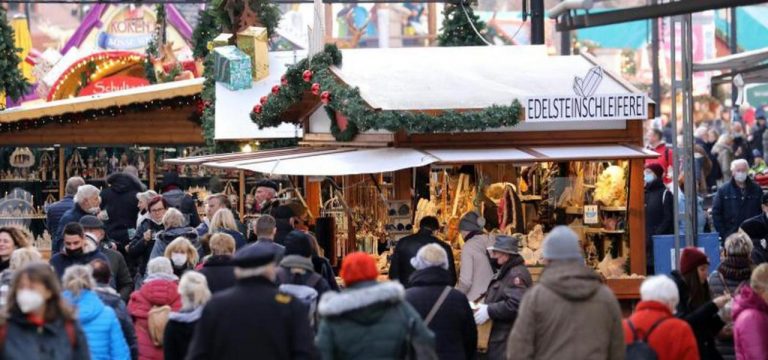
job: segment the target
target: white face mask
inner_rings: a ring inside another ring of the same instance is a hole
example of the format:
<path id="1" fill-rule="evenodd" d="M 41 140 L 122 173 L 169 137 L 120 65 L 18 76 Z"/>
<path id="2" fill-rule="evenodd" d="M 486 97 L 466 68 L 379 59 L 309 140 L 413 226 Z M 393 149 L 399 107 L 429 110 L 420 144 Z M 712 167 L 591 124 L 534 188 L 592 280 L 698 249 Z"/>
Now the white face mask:
<path id="1" fill-rule="evenodd" d="M 187 255 L 183 253 L 172 253 L 171 255 L 171 259 L 173 263 L 176 267 L 180 267 L 186 264 L 187 260 Z"/>
<path id="2" fill-rule="evenodd" d="M 16 301 L 21 311 L 26 314 L 38 309 L 43 305 L 45 300 L 41 294 L 36 291 L 27 289 L 20 289 L 16 295 Z"/>
<path id="3" fill-rule="evenodd" d="M 87 212 L 93 215 L 97 215 L 101 210 L 100 207 L 96 206 L 88 209 Z"/>
<path id="4" fill-rule="evenodd" d="M 738 182 L 744 182 L 747 178 L 747 174 L 748 173 L 739 171 L 740 172 L 734 172 L 734 179 Z"/>

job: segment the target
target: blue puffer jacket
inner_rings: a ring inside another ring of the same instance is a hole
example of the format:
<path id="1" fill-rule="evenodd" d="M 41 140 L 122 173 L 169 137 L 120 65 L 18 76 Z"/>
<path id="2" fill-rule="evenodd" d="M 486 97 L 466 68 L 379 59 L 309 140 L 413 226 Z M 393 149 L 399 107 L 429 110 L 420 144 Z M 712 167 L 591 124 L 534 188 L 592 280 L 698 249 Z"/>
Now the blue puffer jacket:
<path id="1" fill-rule="evenodd" d="M 122 332 L 120 324 L 113 310 L 103 304 L 96 294 L 89 290 L 83 290 L 76 298 L 70 291 L 66 291 L 62 294 L 77 310 L 78 318 L 85 333 L 92 359 L 119 360 L 127 360 L 131 359 L 129 350 Z"/>

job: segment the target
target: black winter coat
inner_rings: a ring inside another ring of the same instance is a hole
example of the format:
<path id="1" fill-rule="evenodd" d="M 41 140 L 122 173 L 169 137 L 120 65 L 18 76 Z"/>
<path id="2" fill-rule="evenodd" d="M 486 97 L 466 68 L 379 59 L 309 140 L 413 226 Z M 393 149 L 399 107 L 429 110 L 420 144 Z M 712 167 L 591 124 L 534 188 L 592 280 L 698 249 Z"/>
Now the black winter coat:
<path id="1" fill-rule="evenodd" d="M 127 255 L 131 258 L 133 264 L 137 265 L 136 274 L 142 279 L 146 273 L 146 269 L 155 241 L 155 236 L 154 235 L 164 230 L 163 224 L 156 224 L 155 222 L 148 218 L 141 223 L 128 247 Z M 151 230 L 153 234 L 149 241 L 144 241 L 143 235 L 147 230 Z"/>
<path id="2" fill-rule="evenodd" d="M 54 269 L 60 279 L 62 278 L 64 273 L 67 268 L 73 265 L 88 265 L 92 260 L 100 259 L 109 264 L 109 259 L 100 250 L 96 249 L 96 250 L 76 256 L 70 255 L 63 251 L 56 254 L 50 259 L 49 263 Z"/>
<path id="3" fill-rule="evenodd" d="M 277 270 L 276 285 L 286 284 L 290 284 L 310 286 L 316 290 L 318 294 L 318 299 L 326 292 L 332 289 L 326 280 L 319 274 L 315 272 L 311 260 L 297 255 L 288 255 L 281 260 L 280 265 Z"/>
<path id="4" fill-rule="evenodd" d="M 752 264 L 756 266 L 768 262 L 768 215 L 760 213 L 762 214 L 753 217 L 745 221 L 741 225 L 741 229 L 749 235 L 753 243 L 753 249 L 751 255 Z"/>
<path id="5" fill-rule="evenodd" d="M 134 291 L 134 283 L 126 262 L 122 254 L 117 251 L 107 248 L 101 247 L 100 251 L 108 258 L 110 267 L 114 281 L 116 289 L 123 301 L 127 302 L 130 298 L 130 294 Z"/>
<path id="6" fill-rule="evenodd" d="M 407 288 L 410 286 L 408 282 L 412 274 L 415 270 L 410 263 L 411 258 L 415 257 L 419 249 L 425 245 L 433 243 L 440 245 L 446 252 L 448 256 L 449 271 L 452 285 L 456 284 L 456 270 L 452 250 L 449 245 L 433 236 L 431 231 L 425 229 L 421 229 L 415 234 L 404 237 L 397 242 L 390 261 L 389 278 L 393 280 L 398 280 Z"/>
<path id="7" fill-rule="evenodd" d="M 200 224 L 200 220 L 195 201 L 192 197 L 176 187 L 174 189 L 167 191 L 162 194 L 163 198 L 168 202 L 169 206 L 176 208 L 183 213 L 187 221 L 187 225 L 194 228 Z"/>
<path id="8" fill-rule="evenodd" d="M 725 325 L 718 315 L 719 308 L 711 301 L 695 309 L 691 308 L 689 304 L 689 288 L 679 271 L 675 270 L 670 275 L 677 285 L 679 293 L 679 301 L 676 316 L 681 319 L 685 320 L 691 327 L 695 335 L 701 359 L 704 360 L 718 360 L 722 358 L 716 347 L 715 337 Z"/>
<path id="9" fill-rule="evenodd" d="M 754 157 L 749 142 L 743 137 L 734 137 L 733 142 L 732 148 L 734 152 L 734 159 L 743 159 L 747 161 L 751 167 L 752 163 L 753 165 Z"/>
<path id="10" fill-rule="evenodd" d="M 46 207 L 46 226 L 49 232 L 53 236 L 55 236 L 59 233 L 57 233 L 60 220 L 64 213 L 69 210 L 74 206 L 73 197 L 72 195 L 66 195 L 64 198 Z"/>
<path id="11" fill-rule="evenodd" d="M 731 234 L 737 231 L 740 225 L 746 220 L 756 216 L 762 214 L 761 204 L 762 194 L 762 190 L 755 182 L 748 178 L 746 181 L 744 189 L 739 188 L 733 179 L 719 188 L 714 198 L 712 210 L 712 216 L 714 225 L 721 238 L 721 244 Z"/>
<path id="12" fill-rule="evenodd" d="M 234 266 L 230 264 L 231 256 L 223 255 L 213 255 L 208 258 L 199 272 L 205 276 L 208 284 L 209 289 L 213 295 L 214 294 L 234 286 L 236 282 L 236 279 L 234 273 Z"/>
<path id="13" fill-rule="evenodd" d="M 473 314 L 466 296 L 457 290 L 452 289 L 428 326 L 435 333 L 436 349 L 440 359 L 446 360 L 474 359 L 477 345 L 477 328 L 474 321 Z M 439 267 L 431 267 L 413 273 L 409 282 L 411 287 L 406 290 L 406 299 L 424 320 L 446 287 L 453 287 L 451 275 L 449 271 Z"/>
<path id="14" fill-rule="evenodd" d="M 63 320 L 45 324 L 39 327 L 29 322 L 24 314 L 14 312 L 6 322 L 7 329 L 5 341 L 0 358 L 5 359 L 48 360 L 87 360 L 91 358 L 86 338 L 80 325 L 74 320 L 76 341 L 73 345 Z"/>
<path id="15" fill-rule="evenodd" d="M 202 307 L 189 311 L 183 311 L 171 313 L 167 324 L 165 330 L 163 338 L 163 344 L 164 360 L 184 360 L 188 352 L 190 343 L 194 335 L 196 326 L 202 313 Z"/>
<path id="16" fill-rule="evenodd" d="M 187 360 L 219 359 L 238 360 L 262 359 L 287 360 L 315 359 L 318 354 L 313 343 L 314 335 L 309 323 L 307 311 L 300 301 L 284 294 L 279 294 L 276 285 L 268 279 L 261 277 L 239 279 L 235 286 L 216 294 L 204 308 L 189 349 Z"/>
<path id="17" fill-rule="evenodd" d="M 294 230 L 290 223 L 288 219 L 276 219 L 276 232 L 273 241 L 277 244 L 284 246 L 286 237 L 290 232 Z"/>
<path id="18" fill-rule="evenodd" d="M 488 314 L 493 323 L 490 336 L 488 351 L 488 360 L 505 359 L 507 347 L 507 340 L 515 322 L 522 299 L 527 289 L 533 285 L 531 276 L 521 256 L 517 255 L 512 257 L 509 261 L 500 268 L 491 281 L 484 301 L 488 306 Z"/>
<path id="19" fill-rule="evenodd" d="M 109 186 L 101 191 L 102 204 L 102 209 L 106 210 L 109 218 L 105 223 L 108 237 L 115 240 L 119 245 L 126 246 L 130 240 L 128 234 L 128 229 L 135 227 L 138 214 L 138 200 L 135 195 L 146 188 L 139 179 L 132 175 L 125 173 L 114 173 L 109 176 L 106 181 Z"/>
<path id="20" fill-rule="evenodd" d="M 71 208 L 64 213 L 59 220 L 58 226 L 53 238 L 54 240 L 53 246 L 52 250 L 54 253 L 61 250 L 63 246 L 63 234 L 64 228 L 68 223 L 75 222 L 79 222 L 82 217 L 90 214 L 83 210 L 78 204 L 74 204 Z"/>
<path id="21" fill-rule="evenodd" d="M 330 262 L 327 258 L 319 256 L 313 255 L 311 259 L 316 273 L 320 274 L 326 281 L 330 287 L 334 291 L 340 291 L 340 288 L 336 280 L 336 277 L 332 266 Z"/>
<path id="22" fill-rule="evenodd" d="M 649 239 L 647 243 L 651 245 L 650 237 L 654 235 L 673 234 L 674 224 L 673 196 L 660 179 L 656 179 L 645 187 L 645 213 L 646 235 Z"/>

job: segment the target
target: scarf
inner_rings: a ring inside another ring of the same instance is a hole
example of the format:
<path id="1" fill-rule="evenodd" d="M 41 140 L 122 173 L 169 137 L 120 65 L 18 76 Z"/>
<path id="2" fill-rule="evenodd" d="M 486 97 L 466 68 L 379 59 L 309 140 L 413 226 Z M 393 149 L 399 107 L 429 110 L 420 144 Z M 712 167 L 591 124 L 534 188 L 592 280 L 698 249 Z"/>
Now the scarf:
<path id="1" fill-rule="evenodd" d="M 740 282 L 749 280 L 751 275 L 751 262 L 748 256 L 727 256 L 720 264 L 717 271 L 721 273 L 724 278 Z"/>

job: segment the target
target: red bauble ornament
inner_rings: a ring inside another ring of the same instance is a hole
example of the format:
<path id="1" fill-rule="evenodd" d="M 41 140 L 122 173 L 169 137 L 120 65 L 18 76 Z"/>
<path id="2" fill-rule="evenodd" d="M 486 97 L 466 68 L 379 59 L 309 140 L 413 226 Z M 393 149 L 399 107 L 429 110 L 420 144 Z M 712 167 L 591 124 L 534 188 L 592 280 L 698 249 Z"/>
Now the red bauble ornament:
<path id="1" fill-rule="evenodd" d="M 309 82 L 312 80 L 313 72 L 310 70 L 305 70 L 303 73 L 303 79 L 305 82 Z"/>
<path id="2" fill-rule="evenodd" d="M 327 105 L 330 102 L 331 94 L 329 91 L 323 91 L 320 96 L 321 100 L 322 103 Z"/>
<path id="3" fill-rule="evenodd" d="M 262 105 L 266 103 L 268 99 L 267 96 L 262 96 L 260 99 L 260 104 L 262 104 Z"/>
<path id="4" fill-rule="evenodd" d="M 318 83 L 313 83 L 311 87 L 311 92 L 315 95 L 319 95 L 320 93 L 320 84 Z"/>
<path id="5" fill-rule="evenodd" d="M 288 85 L 288 81 L 285 75 L 282 75 L 281 78 L 281 85 L 284 86 Z"/>
<path id="6" fill-rule="evenodd" d="M 280 90 L 280 86 L 278 85 L 274 85 L 276 86 L 273 86 L 271 90 L 272 94 L 276 95 L 279 94 Z"/>
<path id="7" fill-rule="evenodd" d="M 261 114 L 262 112 L 262 104 L 257 104 L 253 107 L 252 111 L 257 114 Z"/>

